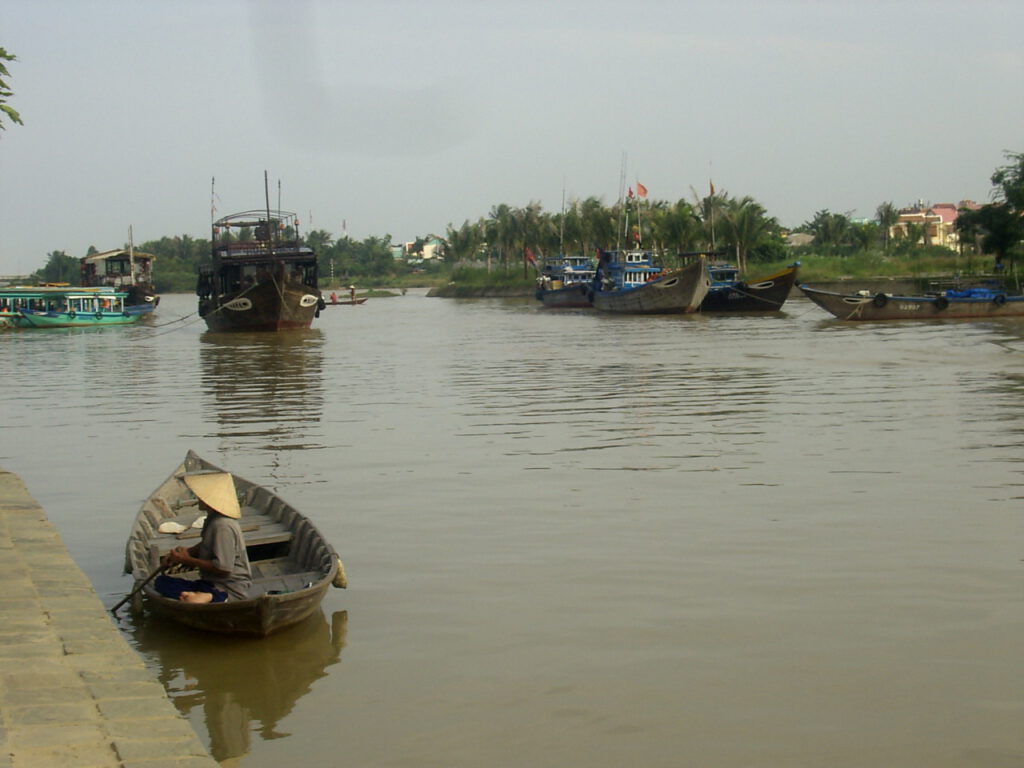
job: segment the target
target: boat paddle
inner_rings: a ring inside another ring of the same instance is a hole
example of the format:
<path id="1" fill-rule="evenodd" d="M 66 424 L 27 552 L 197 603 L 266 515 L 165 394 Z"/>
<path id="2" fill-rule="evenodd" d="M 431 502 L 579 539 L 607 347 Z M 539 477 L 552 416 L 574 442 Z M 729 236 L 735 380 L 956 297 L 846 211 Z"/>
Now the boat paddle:
<path id="1" fill-rule="evenodd" d="M 123 605 L 130 600 L 137 594 L 151 581 L 157 576 L 168 568 L 168 565 L 161 565 L 147 576 L 141 583 L 137 584 L 131 592 L 114 606 L 111 608 L 111 612 L 116 614 L 117 610 Z"/>

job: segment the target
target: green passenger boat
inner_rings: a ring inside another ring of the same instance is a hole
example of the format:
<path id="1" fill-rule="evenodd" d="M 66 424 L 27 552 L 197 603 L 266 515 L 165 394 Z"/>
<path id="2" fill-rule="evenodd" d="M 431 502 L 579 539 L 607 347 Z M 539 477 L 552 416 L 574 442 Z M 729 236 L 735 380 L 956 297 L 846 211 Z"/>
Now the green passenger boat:
<path id="1" fill-rule="evenodd" d="M 104 287 L 89 288 L 62 286 L 17 286 L 0 288 L 0 327 L 29 328 L 59 328 L 134 324 L 151 309 L 141 307 L 127 306 L 126 301 L 127 293 Z"/>

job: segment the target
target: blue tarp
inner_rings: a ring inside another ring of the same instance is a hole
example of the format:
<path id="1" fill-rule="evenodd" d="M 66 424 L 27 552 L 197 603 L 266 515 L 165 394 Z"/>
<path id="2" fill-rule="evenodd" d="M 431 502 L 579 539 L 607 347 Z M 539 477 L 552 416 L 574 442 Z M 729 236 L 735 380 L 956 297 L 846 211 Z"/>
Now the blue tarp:
<path id="1" fill-rule="evenodd" d="M 980 299 L 990 300 L 994 299 L 998 292 L 988 288 L 977 287 L 960 290 L 948 289 L 945 293 L 948 298 L 957 298 Z"/>

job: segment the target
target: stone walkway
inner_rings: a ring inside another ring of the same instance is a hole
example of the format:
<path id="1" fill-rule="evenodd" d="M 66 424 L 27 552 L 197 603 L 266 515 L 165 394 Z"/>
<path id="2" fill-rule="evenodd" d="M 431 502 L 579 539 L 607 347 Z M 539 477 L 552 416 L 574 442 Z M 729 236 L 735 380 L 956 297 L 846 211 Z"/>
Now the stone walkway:
<path id="1" fill-rule="evenodd" d="M 211 768 L 218 765 L 202 744 L 188 721 L 179 714 L 157 680 L 122 636 L 82 570 L 72 560 L 60 536 L 18 476 L 0 469 L 0 712 L 0 768 L 111 768 Z"/>

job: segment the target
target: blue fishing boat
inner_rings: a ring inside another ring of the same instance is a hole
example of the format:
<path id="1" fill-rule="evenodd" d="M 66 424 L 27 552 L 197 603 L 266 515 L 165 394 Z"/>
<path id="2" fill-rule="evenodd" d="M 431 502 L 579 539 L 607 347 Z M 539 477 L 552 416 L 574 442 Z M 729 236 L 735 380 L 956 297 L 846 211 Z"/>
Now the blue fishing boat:
<path id="1" fill-rule="evenodd" d="M 134 324 L 152 309 L 133 307 L 126 303 L 127 293 L 104 287 L 51 286 L 17 286 L 0 289 L 0 325 L 17 328 L 52 328 L 85 327 Z"/>
<path id="2" fill-rule="evenodd" d="M 583 256 L 562 256 L 546 262 L 538 279 L 538 286 L 535 296 L 545 307 L 560 308 L 587 308 L 592 307 L 587 293 L 596 273 L 592 258 Z"/>
<path id="3" fill-rule="evenodd" d="M 730 264 L 710 263 L 708 267 L 711 279 L 711 286 L 701 305 L 701 312 L 763 312 L 780 310 L 788 297 L 795 284 L 800 264 L 796 262 L 782 270 L 754 280 L 743 280 L 737 267 Z"/>
<path id="4" fill-rule="evenodd" d="M 690 313 L 698 310 L 711 285 L 706 260 L 700 256 L 682 269 L 667 271 L 655 263 L 653 253 L 647 250 L 603 251 L 588 295 L 595 309 L 608 312 L 628 314 L 653 314 Z"/>

